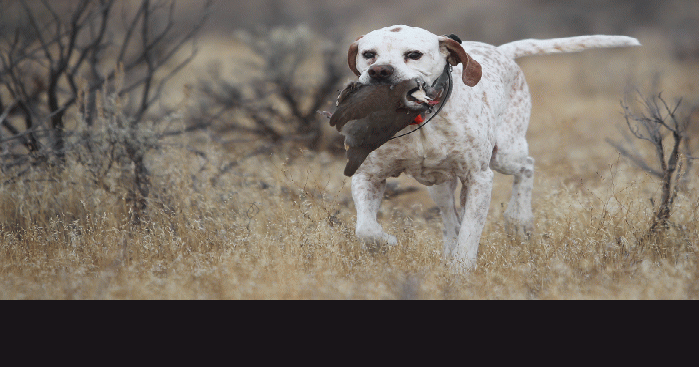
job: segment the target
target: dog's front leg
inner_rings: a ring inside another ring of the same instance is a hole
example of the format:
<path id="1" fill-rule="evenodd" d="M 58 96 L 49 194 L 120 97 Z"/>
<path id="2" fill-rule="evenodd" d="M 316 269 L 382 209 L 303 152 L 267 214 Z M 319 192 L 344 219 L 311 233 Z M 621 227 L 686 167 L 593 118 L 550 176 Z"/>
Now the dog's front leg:
<path id="1" fill-rule="evenodd" d="M 444 253 L 445 257 L 450 260 L 452 267 L 456 270 L 471 270 L 475 268 L 476 264 L 479 243 L 489 209 L 491 198 L 494 173 L 489 168 L 473 173 L 462 180 L 461 205 L 463 214 L 457 244 L 450 253 Z"/>
<path id="2" fill-rule="evenodd" d="M 376 218 L 383 196 L 386 184 L 385 178 L 381 178 L 371 177 L 365 174 L 357 173 L 352 176 L 352 194 L 357 212 L 356 234 L 361 241 L 368 244 L 373 244 L 377 243 L 382 244 L 395 245 L 397 241 L 396 237 L 385 233 Z"/>

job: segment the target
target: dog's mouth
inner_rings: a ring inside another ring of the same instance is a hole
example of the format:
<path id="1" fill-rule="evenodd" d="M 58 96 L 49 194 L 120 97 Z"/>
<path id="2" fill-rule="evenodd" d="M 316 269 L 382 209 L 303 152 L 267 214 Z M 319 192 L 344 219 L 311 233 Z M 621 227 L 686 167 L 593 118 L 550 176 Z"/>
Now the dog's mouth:
<path id="1" fill-rule="evenodd" d="M 408 91 L 406 96 L 406 100 L 415 107 L 420 106 L 427 106 L 429 107 L 437 105 L 441 102 L 443 95 L 443 90 L 436 89 L 430 86 L 425 82 L 417 78 L 415 80 L 418 84 L 418 86 Z M 390 79 L 382 80 L 373 79 L 366 85 L 387 85 L 394 86 L 401 83 L 392 81 Z"/>
<path id="2" fill-rule="evenodd" d="M 435 105 L 440 103 L 441 95 L 441 91 L 436 91 L 430 88 L 426 89 L 422 86 L 418 86 L 408 92 L 406 99 L 411 102 L 419 104 L 423 104 L 431 106 Z"/>
<path id="3" fill-rule="evenodd" d="M 369 85 L 394 85 L 399 84 L 390 80 L 384 79 L 380 80 L 374 79 L 370 79 L 369 83 L 366 84 Z"/>

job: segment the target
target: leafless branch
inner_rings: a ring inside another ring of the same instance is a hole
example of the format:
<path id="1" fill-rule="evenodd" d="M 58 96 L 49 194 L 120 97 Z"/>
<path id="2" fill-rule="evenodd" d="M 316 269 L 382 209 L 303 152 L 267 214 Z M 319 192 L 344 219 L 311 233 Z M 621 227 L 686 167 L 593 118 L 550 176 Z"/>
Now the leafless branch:
<path id="1" fill-rule="evenodd" d="M 237 32 L 238 36 L 253 53 L 262 60 L 262 66 L 248 66 L 257 67 L 260 77 L 255 78 L 244 85 L 239 83 L 227 81 L 218 74 L 218 69 L 212 69 L 208 80 L 200 80 L 199 89 L 204 96 L 207 110 L 232 111 L 241 112 L 255 126 L 251 127 L 239 121 L 226 121 L 226 129 L 248 132 L 275 142 L 282 140 L 302 140 L 309 149 L 318 149 L 321 136 L 321 121 L 316 111 L 336 97 L 335 93 L 344 75 L 343 70 L 339 66 L 339 49 L 333 45 L 339 42 L 326 42 L 318 35 L 312 33 L 305 27 L 287 28 L 281 27 L 270 29 L 259 29 L 254 32 Z M 315 80 L 311 82 L 299 75 L 299 70 L 310 62 L 314 62 Z M 318 49 L 317 45 L 328 44 L 327 49 Z"/>
<path id="2" fill-rule="evenodd" d="M 689 177 L 687 173 L 691 168 L 691 148 L 688 143 L 687 130 L 691 122 L 691 113 L 684 117 L 678 116 L 682 100 L 681 98 L 672 106 L 659 94 L 646 98 L 636 89 L 637 100 L 642 110 L 640 113 L 634 112 L 630 106 L 628 92 L 621 104 L 628 129 L 637 139 L 650 142 L 655 150 L 656 163 L 661 167 L 657 170 L 646 160 L 632 144 L 630 148 L 608 139 L 607 142 L 619 151 L 621 155 L 631 160 L 635 165 L 661 179 L 661 197 L 649 230 L 648 235 L 656 235 L 668 227 L 673 205 L 683 182 Z"/>
<path id="3" fill-rule="evenodd" d="M 74 149 L 83 149 L 96 155 L 108 154 L 104 159 L 113 160 L 112 154 L 122 154 L 134 168 L 133 175 L 134 189 L 132 197 L 137 213 L 145 209 L 150 184 L 149 173 L 144 162 L 145 151 L 156 146 L 139 139 L 139 123 L 144 119 L 161 96 L 166 84 L 192 60 L 197 52 L 193 42 L 207 19 L 212 0 L 201 3 L 202 15 L 194 25 L 186 28 L 176 19 L 176 0 L 141 0 L 133 14 L 124 13 L 123 24 L 127 25 L 123 32 L 116 28 L 113 13 L 117 4 L 125 4 L 112 0 L 80 0 L 70 5 L 43 0 L 38 1 L 18 0 L 15 8 L 24 20 L 16 23 L 14 31 L 0 33 L 0 98 L 9 96 L 11 104 L 5 109 L 0 99 L 0 143 L 2 147 L 2 170 L 14 168 L 16 174 L 25 174 L 27 165 L 37 167 L 45 163 L 56 163 L 59 168 Z M 98 99 L 108 94 L 126 101 L 121 107 L 129 124 L 126 130 L 130 138 L 113 141 L 124 148 L 101 150 L 94 147 L 95 134 L 78 133 L 65 125 L 66 114 L 79 112 L 88 131 L 97 119 Z M 179 51 L 192 44 L 192 52 L 184 58 L 179 58 Z M 106 65 L 119 65 L 105 73 Z M 105 165 L 104 169 L 109 170 L 113 165 Z M 122 78 L 125 82 L 126 88 L 122 88 Z"/>
<path id="4" fill-rule="evenodd" d="M 649 166 L 643 158 L 637 153 L 628 149 L 623 145 L 608 138 L 604 140 L 613 147 L 623 156 L 629 159 L 636 165 L 643 170 L 659 178 L 663 178 L 663 173 L 659 170 L 653 168 Z"/>

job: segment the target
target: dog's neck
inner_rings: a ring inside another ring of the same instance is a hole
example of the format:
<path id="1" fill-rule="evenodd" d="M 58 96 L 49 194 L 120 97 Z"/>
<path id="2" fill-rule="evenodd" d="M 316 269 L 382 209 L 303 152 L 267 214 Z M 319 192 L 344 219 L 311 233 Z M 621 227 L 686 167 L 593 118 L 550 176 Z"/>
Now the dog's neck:
<path id="1" fill-rule="evenodd" d="M 453 88 L 452 71 L 452 66 L 447 61 L 443 71 L 440 75 L 432 84 L 432 88 L 444 88 L 440 94 L 441 100 L 440 100 L 436 111 L 432 114 L 432 108 L 424 114 L 431 116 L 425 121 L 425 116 L 419 114 L 411 125 L 419 125 L 418 129 L 420 128 L 433 119 L 443 108 L 450 96 Z"/>
<path id="2" fill-rule="evenodd" d="M 434 115 L 438 114 L 439 112 L 450 97 L 453 88 L 452 71 L 452 66 L 447 61 L 444 69 L 440 76 L 433 82 L 432 87 L 434 88 L 438 88 L 441 86 L 445 86 L 443 96 L 438 106 L 437 112 Z"/>

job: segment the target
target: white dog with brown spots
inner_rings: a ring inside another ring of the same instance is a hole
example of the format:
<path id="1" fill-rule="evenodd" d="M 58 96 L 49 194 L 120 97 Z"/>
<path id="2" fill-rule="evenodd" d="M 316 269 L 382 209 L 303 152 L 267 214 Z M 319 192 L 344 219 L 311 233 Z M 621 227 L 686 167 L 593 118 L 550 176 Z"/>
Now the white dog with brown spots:
<path id="1" fill-rule="evenodd" d="M 348 54 L 348 66 L 358 77 L 358 81 L 365 84 L 392 83 L 418 78 L 431 85 L 442 74 L 447 63 L 453 64 L 453 91 L 442 109 L 431 121 L 415 132 L 387 142 L 371 153 L 352 177 L 352 194 L 357 212 L 356 234 L 362 241 L 397 244 L 396 238 L 386 233 L 376 219 L 383 195 L 387 178 L 406 173 L 428 187 L 431 196 L 440 209 L 444 225 L 444 240 L 443 255 L 456 271 L 475 268 L 480 239 L 489 208 L 493 183 L 493 171 L 515 176 L 511 197 L 504 214 L 506 227 L 512 234 L 527 235 L 534 228 L 531 203 L 534 169 L 534 161 L 528 154 L 528 146 L 525 136 L 530 119 L 531 97 L 522 71 L 515 62 L 518 57 L 561 52 L 574 52 L 590 48 L 635 46 L 640 45 L 636 39 L 622 36 L 588 36 L 543 40 L 530 39 L 512 42 L 498 47 L 478 42 L 459 42 L 454 38 L 439 36 L 420 28 L 399 25 L 372 31 L 351 44 Z M 459 211 L 455 205 L 455 191 L 458 182 L 462 183 Z M 417 129 L 414 125 L 406 128 L 397 135 Z"/>

